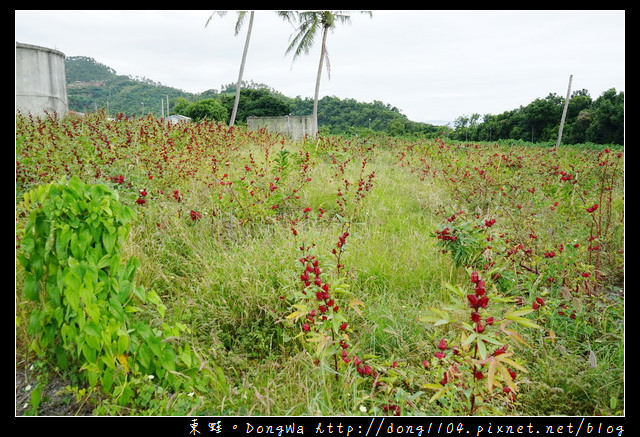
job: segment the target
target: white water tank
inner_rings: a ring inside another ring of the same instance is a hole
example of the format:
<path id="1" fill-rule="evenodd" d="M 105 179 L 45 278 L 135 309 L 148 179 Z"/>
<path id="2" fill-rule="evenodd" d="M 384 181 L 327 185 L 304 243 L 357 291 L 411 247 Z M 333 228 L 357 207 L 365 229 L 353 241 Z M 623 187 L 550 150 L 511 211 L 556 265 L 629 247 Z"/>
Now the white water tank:
<path id="1" fill-rule="evenodd" d="M 16 42 L 15 76 L 16 109 L 25 115 L 30 113 L 36 116 L 43 116 L 47 113 L 56 112 L 60 117 L 68 114 L 68 104 L 65 67 L 65 56 L 62 52 L 48 48 Z"/>

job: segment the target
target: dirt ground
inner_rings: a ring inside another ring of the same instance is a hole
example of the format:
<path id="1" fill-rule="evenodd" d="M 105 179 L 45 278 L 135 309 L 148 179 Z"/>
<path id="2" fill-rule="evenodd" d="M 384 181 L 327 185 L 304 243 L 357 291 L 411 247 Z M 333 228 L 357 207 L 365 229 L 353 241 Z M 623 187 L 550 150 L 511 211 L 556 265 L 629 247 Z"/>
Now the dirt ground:
<path id="1" fill-rule="evenodd" d="M 41 397 L 42 401 L 37 412 L 37 416 L 83 416 L 92 415 L 92 409 L 87 405 L 78 404 L 73 395 L 68 391 L 64 389 L 69 383 L 61 379 L 49 380 L 46 388 L 43 392 Z M 37 381 L 35 375 L 26 368 L 18 364 L 16 365 L 15 384 L 15 416 L 21 416 L 26 415 L 31 408 L 30 401 L 31 392 L 35 388 Z"/>

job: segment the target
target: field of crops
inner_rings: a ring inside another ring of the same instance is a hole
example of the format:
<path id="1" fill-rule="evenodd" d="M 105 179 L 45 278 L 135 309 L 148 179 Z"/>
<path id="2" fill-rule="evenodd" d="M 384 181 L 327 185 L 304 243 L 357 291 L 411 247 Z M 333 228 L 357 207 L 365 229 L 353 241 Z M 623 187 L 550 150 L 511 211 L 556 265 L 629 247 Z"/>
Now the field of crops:
<path id="1" fill-rule="evenodd" d="M 28 403 L 17 407 L 17 414 L 46 414 L 46 387 L 55 379 L 65 380 L 65 396 L 85 412 L 107 415 L 624 415 L 624 154 L 621 148 L 601 146 L 557 148 L 524 144 L 465 143 L 436 139 L 318 137 L 295 142 L 276 134 L 207 122 L 170 125 L 154 117 L 110 119 L 100 112 L 81 118 L 16 118 L 16 339 L 17 373 L 29 368 Z"/>

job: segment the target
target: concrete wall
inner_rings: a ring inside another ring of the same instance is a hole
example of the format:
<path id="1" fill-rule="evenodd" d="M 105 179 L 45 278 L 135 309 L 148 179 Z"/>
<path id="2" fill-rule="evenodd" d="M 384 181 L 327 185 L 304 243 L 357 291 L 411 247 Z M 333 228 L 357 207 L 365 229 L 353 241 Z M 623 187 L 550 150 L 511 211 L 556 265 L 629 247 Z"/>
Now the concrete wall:
<path id="1" fill-rule="evenodd" d="M 43 47 L 20 43 L 16 43 L 16 79 L 15 83 L 16 101 L 16 110 L 24 114 L 31 113 L 35 116 L 45 116 L 45 111 L 51 113 L 55 112 L 62 117 L 68 113 L 68 102 L 66 84 L 65 61 L 65 55 L 59 51 Z"/>
<path id="2" fill-rule="evenodd" d="M 295 140 L 300 140 L 306 135 L 314 136 L 313 127 L 313 116 L 284 116 L 262 117 L 253 117 L 251 116 L 247 118 L 247 125 L 250 130 L 256 130 L 260 128 L 265 128 L 271 132 L 279 133 L 290 137 Z"/>

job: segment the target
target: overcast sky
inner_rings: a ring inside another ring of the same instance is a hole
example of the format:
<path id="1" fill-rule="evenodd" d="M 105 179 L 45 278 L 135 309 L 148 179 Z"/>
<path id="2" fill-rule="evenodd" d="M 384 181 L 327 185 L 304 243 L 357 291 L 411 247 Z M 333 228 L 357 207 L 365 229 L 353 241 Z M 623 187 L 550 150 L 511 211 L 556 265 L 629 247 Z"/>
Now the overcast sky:
<path id="1" fill-rule="evenodd" d="M 586 89 L 594 100 L 610 88 L 625 91 L 625 11 L 463 10 L 374 10 L 371 17 L 352 10 L 351 24 L 337 26 L 327 39 L 331 71 L 330 79 L 324 72 L 319 94 L 366 102 L 380 101 L 397 108 L 411 120 L 425 122 L 438 120 L 451 121 L 462 115 L 497 114 L 520 107 L 553 93 L 564 97 L 572 74 L 572 91 Z M 115 70 L 117 74 L 142 77 L 193 93 L 222 87 L 237 80 L 248 20 L 238 36 L 233 33 L 237 15 L 232 10 L 224 17 L 216 16 L 205 26 L 213 11 L 185 10 L 63 11 L 17 10 L 15 14 L 15 41 L 56 49 L 68 56 L 87 56 Z M 265 84 L 289 97 L 313 97 L 321 42 L 319 37 L 311 52 L 296 59 L 285 52 L 294 28 L 269 10 L 258 10 L 256 15 L 243 79 Z"/>

